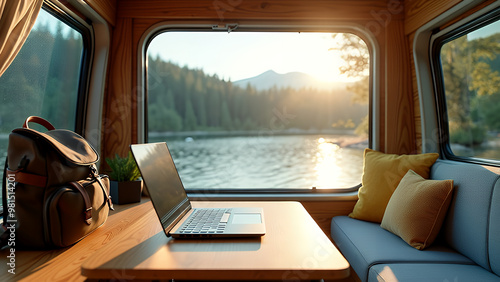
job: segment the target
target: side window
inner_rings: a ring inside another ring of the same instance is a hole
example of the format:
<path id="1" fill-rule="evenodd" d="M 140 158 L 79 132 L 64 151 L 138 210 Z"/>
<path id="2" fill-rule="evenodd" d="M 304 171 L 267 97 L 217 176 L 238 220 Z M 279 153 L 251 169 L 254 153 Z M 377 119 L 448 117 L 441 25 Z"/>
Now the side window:
<path id="1" fill-rule="evenodd" d="M 368 146 L 369 118 L 369 53 L 365 42 L 358 36 L 351 34 L 300 32 L 220 32 L 166 31 L 155 36 L 148 45 L 147 84 L 147 137 L 149 142 L 167 141 L 185 188 L 200 189 L 214 188 L 222 190 L 252 191 L 266 189 L 308 189 L 339 189 L 355 187 L 361 182 L 363 151 Z"/>
<path id="2" fill-rule="evenodd" d="M 86 60 L 89 49 L 85 47 L 90 39 L 83 27 L 78 26 L 65 16 L 53 13 L 49 8 L 44 6 L 38 16 L 35 24 L 22 48 L 12 63 L 0 78 L 0 156 L 3 161 L 7 157 L 8 136 L 12 129 L 20 127 L 28 116 L 35 115 L 40 116 L 50 121 L 55 127 L 78 131 L 78 115 L 83 114 L 78 109 L 79 100 L 83 98 L 83 75 L 85 71 Z"/>
<path id="3" fill-rule="evenodd" d="M 438 89 L 443 93 L 441 105 L 442 112 L 448 114 L 443 119 L 441 129 L 448 140 L 443 140 L 447 146 L 446 154 L 450 157 L 473 158 L 487 160 L 500 160 L 500 22 L 497 11 L 496 20 L 490 16 L 471 24 L 461 32 L 457 32 L 444 35 L 438 52 L 442 78 L 442 89 Z"/>

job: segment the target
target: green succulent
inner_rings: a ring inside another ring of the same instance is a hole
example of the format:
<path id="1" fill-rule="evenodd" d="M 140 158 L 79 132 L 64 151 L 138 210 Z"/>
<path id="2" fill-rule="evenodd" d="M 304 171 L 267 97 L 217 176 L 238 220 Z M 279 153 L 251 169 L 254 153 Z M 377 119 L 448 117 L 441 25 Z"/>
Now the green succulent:
<path id="1" fill-rule="evenodd" d="M 109 174 L 110 179 L 121 182 L 122 181 L 134 181 L 138 179 L 141 175 L 138 169 L 135 161 L 130 151 L 127 157 L 121 157 L 116 153 L 114 158 L 106 158 L 106 161 L 112 171 Z"/>

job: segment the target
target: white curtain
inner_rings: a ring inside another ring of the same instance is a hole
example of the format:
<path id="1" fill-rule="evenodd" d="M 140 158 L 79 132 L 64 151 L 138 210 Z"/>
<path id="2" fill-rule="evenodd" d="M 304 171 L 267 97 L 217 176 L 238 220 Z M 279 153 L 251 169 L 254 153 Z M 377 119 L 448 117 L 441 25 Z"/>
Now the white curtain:
<path id="1" fill-rule="evenodd" d="M 15 57 L 21 48 L 29 34 L 34 24 L 43 3 L 43 0 L 0 0 L 0 76 L 3 74 Z"/>

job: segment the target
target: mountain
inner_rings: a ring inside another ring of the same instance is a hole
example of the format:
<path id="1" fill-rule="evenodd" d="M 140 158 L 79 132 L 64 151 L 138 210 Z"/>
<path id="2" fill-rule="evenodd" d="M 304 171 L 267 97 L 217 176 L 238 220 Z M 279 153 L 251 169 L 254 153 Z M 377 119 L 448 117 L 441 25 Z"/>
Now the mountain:
<path id="1" fill-rule="evenodd" d="M 274 86 L 278 88 L 284 88 L 288 87 L 298 89 L 304 88 L 327 89 L 334 89 L 345 88 L 345 85 L 341 83 L 331 83 L 320 81 L 307 74 L 299 72 L 292 72 L 284 74 L 280 74 L 272 70 L 268 70 L 268 71 L 253 77 L 236 81 L 231 84 L 242 88 L 246 88 L 248 84 L 260 91 L 272 88 Z"/>

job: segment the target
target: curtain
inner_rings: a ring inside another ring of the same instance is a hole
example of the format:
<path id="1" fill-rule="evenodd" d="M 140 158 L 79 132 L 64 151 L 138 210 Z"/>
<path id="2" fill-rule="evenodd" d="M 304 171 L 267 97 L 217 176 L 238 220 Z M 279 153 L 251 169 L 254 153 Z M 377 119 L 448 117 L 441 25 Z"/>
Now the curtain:
<path id="1" fill-rule="evenodd" d="M 34 24 L 43 3 L 43 0 L 0 0 L 0 76 L 3 74 L 20 50 L 31 30 Z"/>

